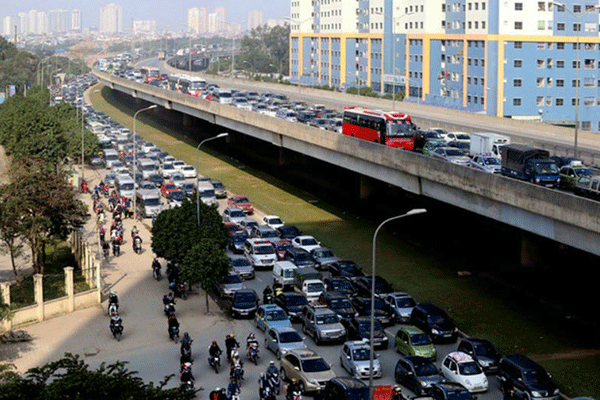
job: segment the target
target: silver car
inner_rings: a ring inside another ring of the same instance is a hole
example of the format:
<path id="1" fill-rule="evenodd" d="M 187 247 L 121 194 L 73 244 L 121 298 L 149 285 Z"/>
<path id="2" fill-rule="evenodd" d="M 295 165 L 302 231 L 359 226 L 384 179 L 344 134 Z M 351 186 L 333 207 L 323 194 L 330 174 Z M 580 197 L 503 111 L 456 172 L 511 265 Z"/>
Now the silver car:
<path id="1" fill-rule="evenodd" d="M 347 341 L 342 347 L 340 355 L 340 364 L 350 375 L 358 379 L 365 379 L 370 377 L 370 345 L 364 341 Z M 382 378 L 382 370 L 380 361 L 375 353 L 373 363 L 373 377 L 378 378 Z"/>
<path id="2" fill-rule="evenodd" d="M 495 157 L 483 155 L 475 155 L 470 162 L 469 166 L 475 169 L 489 173 L 500 174 L 501 170 L 501 160 Z"/>
<path id="3" fill-rule="evenodd" d="M 270 350 L 276 355 L 277 359 L 281 359 L 282 355 L 286 354 L 290 349 L 302 349 L 307 347 L 303 337 L 292 327 L 272 327 L 267 330 L 265 337 L 265 347 Z"/>
<path id="4" fill-rule="evenodd" d="M 213 185 L 215 192 L 215 196 L 218 198 L 226 198 L 227 196 L 227 192 L 224 186 L 220 181 L 216 180 L 212 180 L 209 182 Z"/>
<path id="5" fill-rule="evenodd" d="M 339 258 L 335 256 L 331 250 L 325 247 L 319 247 L 312 250 L 311 253 L 315 261 L 315 268 L 322 270 L 327 270 L 329 265 L 338 261 L 339 261 Z"/>
<path id="6" fill-rule="evenodd" d="M 469 166 L 470 158 L 462 151 L 456 148 L 452 147 L 437 147 L 432 153 L 432 157 L 440 159 L 455 164 L 465 166 Z"/>
<path id="7" fill-rule="evenodd" d="M 241 277 L 246 280 L 255 278 L 255 272 L 254 268 L 251 263 L 247 258 L 243 257 L 231 257 L 230 259 L 232 270 L 238 274 Z"/>
<path id="8" fill-rule="evenodd" d="M 388 305 L 393 312 L 395 316 L 396 321 L 400 323 L 406 323 L 410 321 L 412 311 L 416 304 L 414 300 L 409 294 L 402 292 L 393 292 L 385 296 L 385 300 Z"/>
<path id="9" fill-rule="evenodd" d="M 242 279 L 238 273 L 231 271 L 228 276 L 225 282 L 217 285 L 217 290 L 220 297 L 227 297 L 231 298 L 237 290 L 246 289 Z"/>

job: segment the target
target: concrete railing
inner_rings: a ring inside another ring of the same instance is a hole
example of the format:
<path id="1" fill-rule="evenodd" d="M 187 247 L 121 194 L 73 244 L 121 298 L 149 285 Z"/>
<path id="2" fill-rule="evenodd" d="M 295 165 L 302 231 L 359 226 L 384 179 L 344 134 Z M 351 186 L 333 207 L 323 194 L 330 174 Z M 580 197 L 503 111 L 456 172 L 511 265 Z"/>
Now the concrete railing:
<path id="1" fill-rule="evenodd" d="M 74 275 L 74 267 L 64 267 L 64 285 L 66 295 L 55 299 L 44 301 L 43 284 L 44 276 L 40 274 L 33 275 L 34 304 L 14 310 L 12 318 L 3 322 L 1 327 L 3 332 L 26 324 L 38 322 L 77 310 L 92 307 L 101 303 L 100 264 L 96 262 L 88 245 L 83 239 L 79 232 L 74 232 L 69 239 L 70 246 L 78 262 L 86 282 L 91 289 L 75 294 Z M 2 302 L 11 305 L 10 287 L 12 282 L 1 282 L 0 287 Z"/>

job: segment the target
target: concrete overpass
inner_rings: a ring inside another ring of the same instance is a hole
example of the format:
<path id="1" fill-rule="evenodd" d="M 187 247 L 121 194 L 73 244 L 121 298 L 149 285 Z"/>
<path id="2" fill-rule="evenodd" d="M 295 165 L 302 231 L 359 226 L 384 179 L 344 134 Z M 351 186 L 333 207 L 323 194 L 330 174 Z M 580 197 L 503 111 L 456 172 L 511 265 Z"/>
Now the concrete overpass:
<path id="1" fill-rule="evenodd" d="M 194 117 L 261 140 L 280 148 L 280 162 L 285 163 L 285 150 L 289 150 L 333 164 L 360 174 L 363 186 L 368 190 L 368 179 L 372 178 L 401 188 L 412 193 L 429 197 L 556 241 L 596 255 L 600 255 L 600 203 L 566 193 L 495 175 L 483 173 L 410 152 L 397 150 L 376 144 L 321 130 L 306 125 L 264 116 L 254 112 L 216 103 L 120 78 L 104 73 L 94 72 L 101 82 L 111 88 L 148 102 L 182 113 L 184 125 Z"/>

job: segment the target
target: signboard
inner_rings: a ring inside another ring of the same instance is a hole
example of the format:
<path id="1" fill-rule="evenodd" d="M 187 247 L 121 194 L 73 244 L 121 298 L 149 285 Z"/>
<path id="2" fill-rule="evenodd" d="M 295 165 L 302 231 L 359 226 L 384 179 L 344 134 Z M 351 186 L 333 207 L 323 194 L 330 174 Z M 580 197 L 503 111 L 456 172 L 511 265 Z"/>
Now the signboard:
<path id="1" fill-rule="evenodd" d="M 395 82 L 397 84 L 405 84 L 406 78 L 404 75 L 398 75 L 384 74 L 383 77 L 384 83 L 386 83 L 391 84 Z"/>
<path id="2" fill-rule="evenodd" d="M 9 88 L 9 96 L 14 96 L 16 93 L 16 86 L 14 85 L 10 85 Z"/>
<path id="3" fill-rule="evenodd" d="M 390 385 L 379 385 L 373 387 L 373 400 L 391 400 L 392 398 L 392 386 Z"/>

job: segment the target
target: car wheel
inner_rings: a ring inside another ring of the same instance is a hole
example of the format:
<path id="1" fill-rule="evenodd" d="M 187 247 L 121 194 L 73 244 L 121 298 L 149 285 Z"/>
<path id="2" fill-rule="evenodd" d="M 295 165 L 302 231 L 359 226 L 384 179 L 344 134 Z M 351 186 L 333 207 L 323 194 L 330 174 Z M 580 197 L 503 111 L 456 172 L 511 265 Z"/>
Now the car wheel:
<path id="1" fill-rule="evenodd" d="M 287 376 L 285 372 L 285 370 L 282 366 L 282 368 L 280 368 L 280 373 L 281 379 L 282 381 L 286 381 L 286 382 L 288 381 Z"/>
<path id="2" fill-rule="evenodd" d="M 314 339 L 316 345 L 321 345 L 321 340 L 317 332 L 315 330 Z"/>
<path id="3" fill-rule="evenodd" d="M 277 351 L 276 356 L 277 359 L 280 360 L 282 356 L 281 352 L 279 351 Z"/>
<path id="4" fill-rule="evenodd" d="M 308 330 L 305 324 L 303 324 L 302 329 L 303 333 L 307 335 L 308 335 Z"/>
<path id="5" fill-rule="evenodd" d="M 305 386 L 303 382 L 301 380 L 299 383 L 300 392 L 303 393 L 305 393 Z"/>

